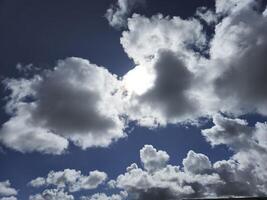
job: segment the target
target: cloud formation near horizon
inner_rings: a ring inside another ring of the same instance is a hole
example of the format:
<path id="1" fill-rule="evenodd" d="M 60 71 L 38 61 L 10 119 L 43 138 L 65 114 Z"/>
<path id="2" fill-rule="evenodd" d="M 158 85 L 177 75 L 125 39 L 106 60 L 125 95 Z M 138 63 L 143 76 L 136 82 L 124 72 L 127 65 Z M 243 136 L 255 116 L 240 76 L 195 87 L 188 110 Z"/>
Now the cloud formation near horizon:
<path id="1" fill-rule="evenodd" d="M 15 188 L 11 187 L 11 184 L 9 180 L 4 181 L 0 182 L 0 200 L 17 200 L 16 196 L 18 193 L 18 192 Z"/>
<path id="2" fill-rule="evenodd" d="M 140 151 L 140 157 L 143 167 L 139 167 L 134 163 L 127 168 L 125 173 L 119 175 L 115 181 L 111 181 L 113 186 L 127 191 L 130 198 L 139 200 L 154 199 L 167 200 L 183 198 L 204 197 L 229 196 L 263 196 L 267 194 L 267 185 L 266 181 L 267 173 L 266 163 L 267 157 L 266 133 L 267 127 L 266 123 L 258 123 L 253 127 L 249 127 L 245 120 L 237 119 L 232 119 L 217 115 L 214 119 L 214 126 L 208 129 L 202 131 L 204 137 L 213 145 L 218 145 L 223 144 L 231 148 L 234 152 L 233 156 L 228 160 L 219 161 L 212 163 L 206 155 L 190 150 L 187 155 L 183 160 L 183 167 L 168 164 L 169 155 L 165 151 L 157 150 L 152 145 L 145 145 Z"/>
<path id="3" fill-rule="evenodd" d="M 43 187 L 54 186 L 58 189 L 64 189 L 70 192 L 78 192 L 76 191 L 95 189 L 107 179 L 107 175 L 105 172 L 101 172 L 97 170 L 89 172 L 89 176 L 83 175 L 82 176 L 81 171 L 77 171 L 73 169 L 64 169 L 64 171 L 50 171 L 47 176 L 46 178 L 40 177 L 37 178 L 30 181 L 29 185 L 36 188 Z"/>

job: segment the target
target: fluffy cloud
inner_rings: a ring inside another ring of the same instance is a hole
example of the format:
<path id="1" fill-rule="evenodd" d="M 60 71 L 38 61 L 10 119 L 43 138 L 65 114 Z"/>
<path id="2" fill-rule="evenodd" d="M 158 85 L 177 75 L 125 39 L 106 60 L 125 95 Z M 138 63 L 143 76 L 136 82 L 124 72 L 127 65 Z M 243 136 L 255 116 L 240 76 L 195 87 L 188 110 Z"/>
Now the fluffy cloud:
<path id="1" fill-rule="evenodd" d="M 113 184 L 117 188 L 126 190 L 130 198 L 139 200 L 146 199 L 154 199 L 169 200 L 183 198 L 221 196 L 263 196 L 267 194 L 266 179 L 266 169 L 265 164 L 267 160 L 267 156 L 261 156 L 262 160 L 258 159 L 261 157 L 254 158 L 257 154 L 254 148 L 251 148 L 246 151 L 241 149 L 235 151 L 234 155 L 228 160 L 218 161 L 212 164 L 208 157 L 205 155 L 200 153 L 196 153 L 192 150 L 188 152 L 187 156 L 183 161 L 183 167 L 166 164 L 156 171 L 152 171 L 144 167 L 144 169 L 138 167 L 135 163 L 129 166 L 124 174 L 119 175 Z M 253 133 L 257 137 L 262 131 L 267 129 L 266 126 L 258 125 Z M 163 151 L 158 151 L 150 145 L 146 145 L 139 153 L 143 153 L 144 149 L 150 149 L 154 154 Z M 249 159 L 247 163 L 245 157 Z M 258 154 L 263 153 L 261 150 Z M 245 134 L 241 132 L 240 134 Z"/>
<path id="2" fill-rule="evenodd" d="M 147 64 L 147 61 L 151 61 L 157 54 L 159 50 L 164 49 L 179 53 L 181 57 L 188 61 L 189 61 L 189 57 L 192 58 L 193 51 L 191 46 L 195 46 L 197 48 L 202 48 L 206 43 L 206 37 L 203 33 L 203 28 L 201 24 L 198 20 L 194 19 L 184 20 L 179 17 L 163 17 L 161 14 L 153 16 L 150 18 L 136 14 L 134 14 L 132 18 L 128 19 L 128 30 L 124 31 L 121 38 L 121 43 L 124 49 L 128 56 L 134 60 L 136 64 Z"/>
<path id="3" fill-rule="evenodd" d="M 248 127 L 248 123 L 244 120 L 240 119 L 231 119 L 223 116 L 219 114 L 218 114 L 213 117 L 213 123 L 215 124 L 212 128 L 208 129 L 202 131 L 203 134 L 210 143 L 214 146 L 214 145 L 225 144 L 231 147 L 238 148 L 238 149 L 243 148 L 247 148 L 247 144 L 248 146 L 251 141 L 252 134 L 251 136 L 252 128 Z"/>
<path id="4" fill-rule="evenodd" d="M 14 196 L 10 196 L 8 197 L 4 197 L 0 198 L 0 200 L 16 200 L 18 199 Z"/>
<path id="5" fill-rule="evenodd" d="M 46 153 L 59 154 L 65 151 L 68 146 L 68 139 L 84 149 L 90 147 L 107 146 L 113 141 L 124 136 L 124 122 L 121 115 L 120 95 L 118 91 L 120 84 L 116 76 L 111 74 L 105 69 L 92 64 L 86 60 L 78 58 L 68 58 L 58 62 L 58 65 L 52 70 L 44 71 L 41 75 L 37 75 L 30 80 L 22 79 L 17 80 L 11 79 L 5 81 L 6 87 L 12 91 L 5 109 L 13 116 L 2 126 L 0 137 L 0 141 L 5 145 L 22 152 L 28 152 L 37 151 Z"/>
<path id="6" fill-rule="evenodd" d="M 123 200 L 127 197 L 127 193 L 124 191 L 122 191 L 118 194 L 114 194 L 110 196 L 105 195 L 107 194 L 101 193 L 97 193 L 93 195 L 88 197 L 84 196 L 83 196 L 79 199 L 84 200 Z"/>
<path id="7" fill-rule="evenodd" d="M 128 16 L 131 12 L 134 7 L 139 4 L 144 4 L 145 2 L 145 0 L 118 0 L 117 4 L 115 5 L 111 5 L 111 6 L 107 11 L 105 15 L 109 23 L 112 27 L 118 28 L 125 27 L 127 24 L 127 18 Z"/>
<path id="8" fill-rule="evenodd" d="M 56 189 L 49 189 L 45 190 L 41 193 L 40 194 L 32 195 L 29 197 L 29 200 L 64 200 L 62 199 L 67 200 L 74 200 L 74 197 L 73 196 L 68 194 L 62 190 Z"/>
<path id="9" fill-rule="evenodd" d="M 195 18 L 183 19 L 176 17 L 165 17 L 158 15 L 149 18 L 135 14 L 128 21 L 129 30 L 123 31 L 121 43 L 129 57 L 136 63 L 136 67 L 128 72 L 123 78 L 124 85 L 129 94 L 129 108 L 127 113 L 132 120 L 136 120 L 141 125 L 150 127 L 193 120 L 201 116 L 210 116 L 219 111 L 237 115 L 255 112 L 266 115 L 267 111 L 266 104 L 266 62 L 265 55 L 267 44 L 267 18 L 260 5 L 260 1 L 246 0 L 242 1 L 233 0 L 225 2 L 216 1 L 216 12 L 201 8 L 197 10 L 196 16 L 203 18 L 215 27 L 213 36 L 206 34 L 201 22 Z M 138 78 L 138 84 L 134 83 Z"/>
<path id="10" fill-rule="evenodd" d="M 97 171 L 97 170 L 89 172 L 89 176 L 83 175 L 82 176 L 81 171 L 77 171 L 73 169 L 64 169 L 66 170 L 54 172 L 56 171 L 50 171 L 47 176 L 46 178 L 39 177 L 31 181 L 30 181 L 29 185 L 33 187 L 50 186 L 55 186 L 59 189 L 66 189 L 70 192 L 76 192 L 82 190 L 86 190 L 95 189 L 107 179 L 107 174 L 103 172 Z"/>
<path id="11" fill-rule="evenodd" d="M 266 165 L 267 158 L 266 133 L 267 127 L 266 123 L 256 123 L 255 127 L 250 127 L 245 120 L 237 119 L 230 119 L 217 114 L 213 120 L 214 126 L 208 129 L 203 130 L 202 133 L 212 145 L 226 145 L 234 151 L 233 157 L 227 161 L 219 161 L 213 165 L 214 167 L 228 183 L 230 187 L 228 188 L 218 188 L 218 193 L 222 195 L 228 194 L 243 195 L 261 195 L 266 194 L 267 190 L 266 181 L 265 182 L 267 176 L 266 171 L 267 170 Z"/>
<path id="12" fill-rule="evenodd" d="M 202 154 L 198 154 L 191 150 L 188 153 L 187 157 L 183 160 L 183 163 L 185 172 L 193 173 L 195 174 L 199 174 L 204 173 L 211 169 L 211 163 L 206 155 Z"/>
<path id="13" fill-rule="evenodd" d="M 165 159 L 161 168 L 156 171 L 151 171 L 147 168 L 141 169 L 135 163 L 127 168 L 127 172 L 119 176 L 114 185 L 119 188 L 124 189 L 135 199 L 159 198 L 160 199 L 175 199 L 183 197 L 224 196 L 263 196 L 267 194 L 266 179 L 267 175 L 266 173 L 267 169 L 266 166 L 267 156 L 266 133 L 267 127 L 266 123 L 256 123 L 254 127 L 249 126 L 245 120 L 241 119 L 233 119 L 225 117 L 221 115 L 216 115 L 213 120 L 214 126 L 208 129 L 203 130 L 202 133 L 205 137 L 213 146 L 218 145 L 225 145 L 232 149 L 234 153 L 232 157 L 228 160 L 218 161 L 212 164 L 206 155 L 189 151 L 186 158 L 183 161 L 183 166 L 182 170 L 179 166 L 168 165 Z M 155 154 L 160 151 L 155 150 L 152 146 L 146 146 L 139 152 L 143 154 L 144 150 L 149 149 L 155 155 L 150 157 L 155 160 L 161 156 Z"/>
<path id="14" fill-rule="evenodd" d="M 39 178 L 34 179 L 29 182 L 29 185 L 33 187 L 41 187 L 46 185 L 46 178 L 41 177 L 37 177 Z"/>
<path id="15" fill-rule="evenodd" d="M 266 99 L 267 91 L 267 84 L 265 76 L 267 72 L 265 54 L 266 56 L 267 44 L 267 19 L 265 15 L 260 12 L 259 5 L 259 1 L 248 0 L 240 1 L 233 0 L 228 2 L 217 1 L 216 8 L 217 12 L 226 15 L 219 24 L 216 25 L 214 37 L 212 41 L 210 50 L 211 60 L 210 67 L 216 69 L 216 74 L 213 83 L 215 92 L 223 102 L 221 110 L 238 113 L 255 112 L 267 115 Z"/>
<path id="16" fill-rule="evenodd" d="M 155 149 L 152 145 L 145 145 L 140 151 L 140 158 L 143 168 L 134 163 L 127 167 L 126 172 L 120 175 L 114 180 L 109 181 L 108 185 L 115 189 L 124 190 L 119 194 L 108 196 L 103 193 L 98 193 L 91 196 L 84 196 L 80 198 L 83 200 L 123 200 L 127 195 L 131 199 L 142 200 L 151 199 L 170 200 L 182 198 L 205 197 L 238 196 L 263 196 L 267 194 L 267 189 L 266 180 L 267 176 L 266 171 L 267 152 L 266 133 L 267 127 L 266 123 L 258 123 L 253 127 L 248 125 L 245 120 L 229 118 L 218 114 L 214 116 L 213 123 L 215 124 L 210 128 L 202 130 L 203 135 L 211 145 L 225 145 L 233 150 L 233 155 L 227 160 L 223 160 L 212 163 L 206 155 L 190 150 L 187 154 L 186 158 L 183 159 L 182 166 L 168 164 L 169 156 L 165 151 Z M 74 170 L 66 170 L 63 172 L 50 172 L 46 179 L 38 178 L 30 183 L 40 186 L 43 182 L 58 186 L 58 190 L 68 187 L 68 191 L 78 191 L 72 188 L 79 188 L 80 179 L 81 173 Z"/>
<path id="17" fill-rule="evenodd" d="M 169 159 L 169 155 L 164 151 L 158 151 L 151 145 L 145 145 L 140 151 L 140 158 L 143 164 L 145 169 L 150 172 L 153 172 L 160 169 L 165 167 Z"/>
<path id="18" fill-rule="evenodd" d="M 205 108 L 205 115 L 209 110 L 203 106 L 199 95 L 200 91 L 206 90 L 201 88 L 201 84 L 206 81 L 199 78 L 204 74 L 200 74 L 202 59 L 198 53 L 192 49 L 197 49 L 200 51 L 206 47 L 206 37 L 203 33 L 203 27 L 199 21 L 195 19 L 184 20 L 178 17 L 164 17 L 161 15 L 154 16 L 150 19 L 139 15 L 135 15 L 128 21 L 129 30 L 123 32 L 121 42 L 127 55 L 134 60 L 137 65 L 134 69 L 130 70 L 123 78 L 123 82 L 126 89 L 129 92 L 128 109 L 127 113 L 130 119 L 135 120 L 141 125 L 148 126 L 166 125 L 168 123 L 175 123 L 194 119 L 204 114 L 203 108 Z M 137 84 L 135 83 L 137 78 L 139 80 Z M 208 99 L 204 96 L 204 100 Z"/>
<path id="19" fill-rule="evenodd" d="M 127 172 L 117 177 L 116 183 L 116 187 L 123 189 L 127 191 L 131 198 L 140 200 L 143 199 L 160 199 L 165 200 L 176 199 L 180 198 L 189 197 L 209 195 L 215 195 L 213 188 L 219 185 L 223 185 L 224 183 L 220 178 L 219 174 L 211 170 L 212 166 L 209 160 L 206 161 L 209 165 L 205 167 L 210 169 L 210 171 L 204 171 L 203 168 L 204 164 L 202 165 L 198 165 L 199 163 L 195 162 L 196 158 L 204 160 L 203 157 L 208 158 L 202 154 L 198 154 L 192 151 L 190 151 L 185 159 L 186 166 L 183 167 L 187 169 L 190 162 L 191 169 L 195 169 L 194 174 L 185 170 L 181 170 L 179 166 L 170 165 L 165 162 L 165 165 L 155 171 L 151 171 L 149 167 L 149 169 L 143 168 L 145 169 L 140 168 L 135 164 L 133 164 L 127 168 Z M 168 157 L 169 157 L 167 153 L 162 151 L 158 151 L 151 146 L 149 145 L 140 150 L 141 155 L 146 148 L 154 149 L 151 151 L 154 153 L 163 154 Z M 167 162 L 168 158 L 163 161 Z M 158 158 L 162 156 L 157 155 Z"/>
<path id="20" fill-rule="evenodd" d="M 18 191 L 17 193 L 17 190 L 11 187 L 11 184 L 9 180 L 5 180 L 7 181 L 0 182 L 0 196 L 8 196 L 17 195 Z M 10 198 L 12 198 L 11 196 Z"/>

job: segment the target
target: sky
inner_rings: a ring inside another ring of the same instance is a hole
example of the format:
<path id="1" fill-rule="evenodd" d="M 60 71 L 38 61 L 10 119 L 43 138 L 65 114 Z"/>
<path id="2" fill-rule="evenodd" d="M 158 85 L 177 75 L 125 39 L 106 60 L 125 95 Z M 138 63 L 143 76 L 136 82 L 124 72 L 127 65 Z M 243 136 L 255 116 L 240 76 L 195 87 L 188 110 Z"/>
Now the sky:
<path id="1" fill-rule="evenodd" d="M 184 1 L 168 0 L 63 0 L 0 0 L 0 159 L 0 200 L 174 200 L 186 198 L 241 196 L 267 196 L 267 191 L 267 58 L 267 0 L 188 0 Z"/>

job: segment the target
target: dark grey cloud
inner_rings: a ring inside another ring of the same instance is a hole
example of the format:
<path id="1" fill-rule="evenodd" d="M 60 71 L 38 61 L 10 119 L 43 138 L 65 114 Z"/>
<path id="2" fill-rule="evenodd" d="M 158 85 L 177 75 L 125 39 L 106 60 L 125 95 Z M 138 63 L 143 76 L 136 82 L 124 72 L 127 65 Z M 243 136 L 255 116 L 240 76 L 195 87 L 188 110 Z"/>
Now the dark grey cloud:
<path id="1" fill-rule="evenodd" d="M 98 103 L 101 101 L 102 97 L 100 93 L 86 87 L 86 84 L 91 85 L 82 69 L 79 70 L 80 63 L 70 60 L 65 64 L 71 66 L 68 70 L 66 65 L 61 70 L 57 70 L 52 72 L 46 73 L 40 82 L 33 87 L 36 92 L 35 97 L 37 99 L 36 106 L 32 113 L 32 117 L 33 123 L 41 123 L 50 128 L 57 133 L 63 134 L 72 134 L 78 132 L 82 134 L 85 134 L 91 131 L 99 135 L 104 134 L 107 129 L 114 128 L 116 125 L 113 119 L 107 117 L 104 113 L 100 113 L 96 108 Z"/>
<path id="2" fill-rule="evenodd" d="M 217 69 L 217 75 L 214 81 L 214 89 L 215 93 L 221 100 L 222 104 L 221 109 L 227 112 L 233 112 L 237 114 L 251 112 L 257 112 L 262 114 L 266 114 L 267 84 L 265 76 L 267 72 L 266 49 L 267 51 L 267 19 L 260 8 L 260 1 L 254 1 L 247 0 L 243 1 L 231 1 L 227 4 L 222 2 L 217 1 L 217 12 L 225 15 L 221 22 L 216 25 L 215 34 L 211 44 L 211 67 Z M 214 60 L 216 64 L 212 64 Z"/>
<path id="3" fill-rule="evenodd" d="M 190 98 L 189 94 L 187 92 L 193 82 L 194 76 L 185 66 L 185 65 L 173 52 L 164 50 L 159 53 L 159 57 L 154 67 L 156 76 L 153 87 L 151 88 L 145 93 L 140 97 L 140 102 L 146 104 L 152 108 L 158 110 L 163 114 L 165 118 L 170 119 L 176 118 L 178 116 L 182 117 L 192 113 L 197 109 L 197 102 Z"/>
<path id="4" fill-rule="evenodd" d="M 6 146 L 22 152 L 29 152 L 36 151 L 53 154 L 61 154 L 68 148 L 68 139 L 84 149 L 89 147 L 98 146 L 104 147 L 109 145 L 113 141 L 124 136 L 123 130 L 125 125 L 124 121 L 121 117 L 123 108 L 121 95 L 119 91 L 121 86 L 119 80 L 105 69 L 92 64 L 86 60 L 78 58 L 68 58 L 58 62 L 57 66 L 51 70 L 47 70 L 35 76 L 31 79 L 9 79 L 5 81 L 5 86 L 12 90 L 5 110 L 13 116 L 2 126 L 0 137 L 0 141 Z M 32 101 L 25 101 L 29 96 Z"/>
<path id="5" fill-rule="evenodd" d="M 206 37 L 203 33 L 203 27 L 199 21 L 195 19 L 184 20 L 179 17 L 165 17 L 159 14 L 150 18 L 138 15 L 135 15 L 128 20 L 128 24 L 129 30 L 123 32 L 121 42 L 127 55 L 134 60 L 137 66 L 128 72 L 124 77 L 126 83 L 125 88 L 130 92 L 128 116 L 132 119 L 138 121 L 139 124 L 151 127 L 159 125 L 163 126 L 169 123 L 174 123 L 196 119 L 202 112 L 198 95 L 195 88 L 199 87 L 198 80 L 198 66 L 195 65 L 200 62 L 200 58 L 190 47 L 194 46 L 201 49 L 206 45 Z M 133 79 L 139 80 L 137 86 L 133 86 L 134 84 L 127 85 L 128 82 L 132 82 Z M 141 84 L 144 85 L 142 90 Z"/>
<path id="6" fill-rule="evenodd" d="M 135 199 L 140 200 L 151 200 L 149 199 L 158 200 L 175 200 L 178 198 L 174 196 L 173 195 L 169 190 L 168 188 L 152 188 L 145 191 L 138 191 L 139 194 L 137 198 Z"/>
<path id="7" fill-rule="evenodd" d="M 230 0 L 226 3 L 222 1 L 216 1 L 216 12 L 202 8 L 198 9 L 196 15 L 203 18 L 214 26 L 214 34 L 209 42 L 201 24 L 196 18 L 184 19 L 177 17 L 165 17 L 159 14 L 150 18 L 143 16 L 135 15 L 128 20 L 129 29 L 123 32 L 121 42 L 127 55 L 134 60 L 137 66 L 128 72 L 124 77 L 126 84 L 125 89 L 130 92 L 128 114 L 130 119 L 135 120 L 141 125 L 151 127 L 159 125 L 163 126 L 169 123 L 176 123 L 196 120 L 201 116 L 211 116 L 220 111 L 237 115 L 255 112 L 266 115 L 267 111 L 266 102 L 267 87 L 265 75 L 267 71 L 265 55 L 267 43 L 267 25 L 266 10 L 260 6 L 260 1 L 245 0 L 241 1 Z M 207 50 L 209 57 L 203 57 L 201 52 Z M 137 86 L 133 86 L 133 80 L 139 80 Z M 200 50 L 195 52 L 192 47 Z M 127 81 L 131 83 L 128 88 Z"/>

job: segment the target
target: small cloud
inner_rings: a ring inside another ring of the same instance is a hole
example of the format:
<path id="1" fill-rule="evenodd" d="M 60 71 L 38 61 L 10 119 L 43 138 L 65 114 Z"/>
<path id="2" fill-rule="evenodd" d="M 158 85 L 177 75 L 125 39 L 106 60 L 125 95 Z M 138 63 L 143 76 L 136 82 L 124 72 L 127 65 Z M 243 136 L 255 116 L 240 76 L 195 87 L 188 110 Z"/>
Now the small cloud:
<path id="1" fill-rule="evenodd" d="M 118 29 L 124 27 L 126 27 L 127 21 L 127 19 L 131 12 L 133 8 L 137 5 L 144 4 L 145 2 L 145 0 L 117 0 L 119 1 L 115 4 L 117 5 L 111 5 L 111 6 L 106 12 L 105 16 L 111 26 Z"/>

